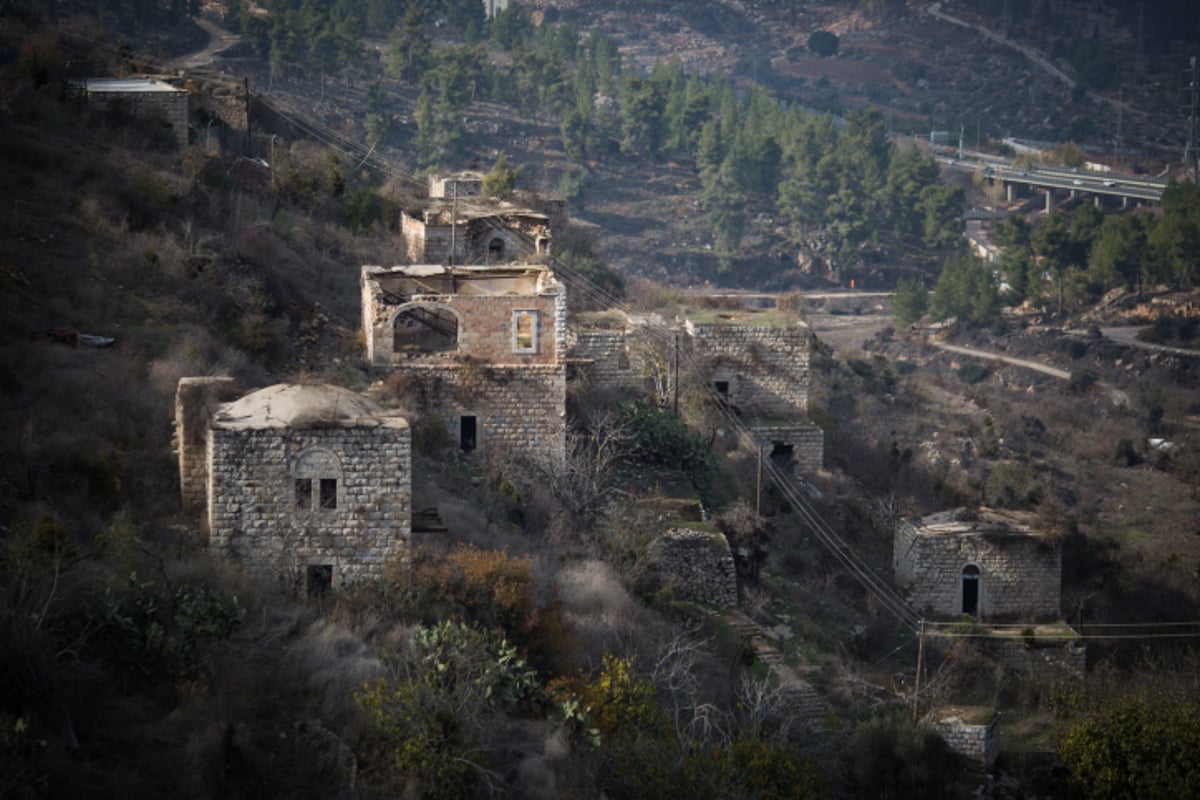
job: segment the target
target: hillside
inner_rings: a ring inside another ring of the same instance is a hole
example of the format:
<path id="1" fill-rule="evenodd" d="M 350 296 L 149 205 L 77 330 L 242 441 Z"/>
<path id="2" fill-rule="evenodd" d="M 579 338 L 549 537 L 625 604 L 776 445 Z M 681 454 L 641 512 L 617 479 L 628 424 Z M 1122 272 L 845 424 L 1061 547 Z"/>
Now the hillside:
<path id="1" fill-rule="evenodd" d="M 241 174 L 238 81 L 213 74 L 195 74 L 197 144 L 184 151 L 129 117 L 82 108 L 19 57 L 0 68 L 0 420 L 5 461 L 0 470 L 0 795 L 17 797 L 464 796 L 562 797 L 877 796 L 878 771 L 914 759 L 931 768 L 912 796 L 962 796 L 987 780 L 960 772 L 937 739 L 906 723 L 918 642 L 769 487 L 763 493 L 764 521 L 752 513 L 754 454 L 717 440 L 724 420 L 700 394 L 684 400 L 692 430 L 648 413 L 667 452 L 599 471 L 608 502 L 592 516 L 574 516 L 544 477 L 517 464 L 422 455 L 418 489 L 441 508 L 448 531 L 384 581 L 321 600 L 294 599 L 255 585 L 206 553 L 196 519 L 179 512 L 177 466 L 170 449 L 172 400 L 179 376 L 233 374 L 248 388 L 283 381 L 326 382 L 387 395 L 361 360 L 358 266 L 397 263 L 396 207 L 412 200 L 412 184 L 371 171 L 360 151 L 338 153 L 334 137 L 309 138 L 258 106 L 261 153 L 272 152 L 273 182 Z M 1151 326 L 1158 308 L 1195 309 L 1195 294 L 1144 292 L 1065 314 L 1007 315 L 990 326 L 897 334 L 888 299 L 861 293 L 789 298 L 826 343 L 813 355 L 813 415 L 826 430 L 826 468 L 808 477 L 814 506 L 877 577 L 889 575 L 893 518 L 979 503 L 1032 512 L 1063 556 L 1062 616 L 1074 624 L 1191 622 L 1198 608 L 1196 358 L 1103 340 L 1091 327 Z M 692 165 L 622 153 L 618 145 L 588 167 L 589 191 L 574 215 L 629 281 L 629 305 L 671 316 L 687 298 L 676 286 L 726 282 L 766 289 L 828 285 L 830 277 L 800 273 L 789 232 L 778 232 L 765 200 L 750 197 L 752 254 L 723 273 L 702 230 L 702 183 Z M 954 642 L 929 647 L 923 704 L 950 701 L 1005 709 L 999 796 L 1066 796 L 1066 780 L 1053 752 L 1062 733 L 1136 694 L 1188 710 L 1195 663 L 1190 640 L 1136 638 L 1089 641 L 1090 674 L 1069 685 L 1007 677 L 994 661 Z M 714 460 L 718 528 L 754 554 L 738 619 L 679 601 L 647 565 L 648 543 L 675 519 L 697 514 L 701 492 L 689 473 L 672 466 L 699 448 Z M 531 197 L 552 192 L 569 166 L 558 125 L 490 101 L 469 104 L 463 163 L 487 168 L 506 151 Z M 717 45 L 742 58 L 761 32 L 781 28 L 775 4 L 722 3 L 689 18 L 703 29 L 696 53 Z M 362 78 L 331 78 L 322 102 L 319 78 L 293 78 L 270 89 L 355 137 L 361 114 L 334 101 L 367 102 Z M 684 29 L 656 3 L 587 10 L 629 40 L 641 24 L 665 37 Z M 803 7 L 851 44 L 853 25 L 917 24 L 906 14 L 850 14 L 836 4 Z M 1068 380 L 943 351 L 938 341 L 1027 358 L 1067 371 Z M 418 91 L 397 86 L 392 154 L 408 154 Z M 37 20 L 5 16 L 1 51 L 28 54 Z M 600 431 L 613 397 L 572 397 L 581 429 Z M 111 72 L 125 68 L 104 45 L 91 54 Z M 270 85 L 269 66 L 247 61 L 256 85 Z M 729 314 L 737 299 L 689 298 Z M 113 346 L 90 348 L 77 334 L 114 338 Z M 796 678 L 782 690 L 767 674 Z M 561 257 L 593 258 L 584 246 Z"/>

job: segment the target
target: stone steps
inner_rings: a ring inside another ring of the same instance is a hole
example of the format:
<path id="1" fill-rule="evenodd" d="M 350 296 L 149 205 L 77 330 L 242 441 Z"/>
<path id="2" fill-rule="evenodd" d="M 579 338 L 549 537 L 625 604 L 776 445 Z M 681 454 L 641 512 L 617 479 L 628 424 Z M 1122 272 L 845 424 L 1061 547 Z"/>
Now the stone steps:
<path id="1" fill-rule="evenodd" d="M 824 730 L 824 721 L 830 710 L 829 705 L 814 686 L 797 675 L 795 670 L 786 664 L 784 656 L 778 649 L 769 633 L 759 624 L 740 612 L 725 612 L 720 617 L 721 621 L 742 638 L 748 641 L 757 659 L 766 665 L 779 683 L 783 695 L 791 709 L 809 731 L 816 732 Z"/>

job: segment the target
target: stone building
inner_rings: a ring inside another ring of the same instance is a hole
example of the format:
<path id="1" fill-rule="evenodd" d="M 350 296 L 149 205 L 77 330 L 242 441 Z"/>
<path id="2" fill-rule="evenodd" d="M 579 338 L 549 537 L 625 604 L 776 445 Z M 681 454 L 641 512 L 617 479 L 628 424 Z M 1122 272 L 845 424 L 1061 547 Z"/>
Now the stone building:
<path id="1" fill-rule="evenodd" d="M 493 266 L 363 266 L 361 274 L 363 321 L 368 363 L 393 374 L 392 386 L 401 386 L 417 413 L 443 418 L 454 445 L 467 453 L 483 446 L 521 452 L 533 450 L 560 457 L 565 448 L 566 346 L 566 290 L 544 263 L 519 263 Z"/>
<path id="2" fill-rule="evenodd" d="M 75 85 L 85 99 L 94 106 L 110 109 L 118 109 L 140 119 L 160 120 L 169 127 L 177 145 L 183 149 L 188 143 L 189 95 L 187 91 L 153 78 L 91 78 L 80 81 Z"/>
<path id="3" fill-rule="evenodd" d="M 232 402 L 218 403 L 218 393 L 230 387 L 226 379 L 182 379 L 175 408 L 184 506 L 204 505 L 203 518 L 210 548 L 234 560 L 259 581 L 279 583 L 286 590 L 319 593 L 352 581 L 381 575 L 387 561 L 406 553 L 411 530 L 411 436 L 406 419 L 385 414 L 373 403 L 348 390 L 333 386 L 277 385 L 255 391 Z"/>
<path id="4" fill-rule="evenodd" d="M 538 211 L 521 207 L 497 199 L 459 194 L 456 198 L 433 197 L 418 210 L 402 212 L 400 219 L 405 258 L 413 264 L 491 265 L 524 260 L 532 256 L 549 254 L 551 237 L 549 216 Z M 463 181 L 451 175 L 434 183 L 434 191 L 447 192 L 447 180 L 452 185 L 461 185 Z"/>
<path id="5" fill-rule="evenodd" d="M 901 521 L 894 537 L 893 564 L 897 583 L 908 592 L 910 604 L 918 611 L 941 617 L 971 616 L 990 621 L 1027 621 L 1059 617 L 1061 592 L 1061 551 L 1032 527 L 1032 514 L 985 508 L 939 512 L 915 521 Z"/>
<path id="6" fill-rule="evenodd" d="M 647 392 L 668 381 L 676 353 L 664 351 L 664 339 L 675 335 L 685 369 L 698 370 L 715 400 L 738 415 L 767 455 L 783 468 L 818 469 L 823 465 L 823 431 L 808 419 L 812 332 L 797 316 L 774 309 L 692 310 L 679 322 L 634 319 L 610 313 L 587 315 L 571 329 L 571 359 L 579 378 L 595 386 L 621 392 Z"/>

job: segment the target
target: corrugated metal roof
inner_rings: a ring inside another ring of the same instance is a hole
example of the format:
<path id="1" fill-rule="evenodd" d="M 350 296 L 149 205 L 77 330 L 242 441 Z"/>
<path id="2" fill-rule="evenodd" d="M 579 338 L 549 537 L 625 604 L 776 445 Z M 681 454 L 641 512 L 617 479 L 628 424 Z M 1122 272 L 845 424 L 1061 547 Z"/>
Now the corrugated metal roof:
<path id="1" fill-rule="evenodd" d="M 138 77 L 140 78 L 90 78 L 82 80 L 82 85 L 88 92 L 107 93 L 129 93 L 144 92 L 148 93 L 181 92 L 185 91 L 164 82 L 151 78 Z"/>

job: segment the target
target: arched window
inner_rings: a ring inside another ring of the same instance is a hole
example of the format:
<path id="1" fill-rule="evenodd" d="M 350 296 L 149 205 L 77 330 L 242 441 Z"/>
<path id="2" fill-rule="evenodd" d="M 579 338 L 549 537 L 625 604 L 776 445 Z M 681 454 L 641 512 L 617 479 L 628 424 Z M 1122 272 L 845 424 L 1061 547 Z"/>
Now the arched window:
<path id="1" fill-rule="evenodd" d="M 489 241 L 488 248 L 489 258 L 491 262 L 499 262 L 504 259 L 505 243 L 500 237 L 494 237 Z"/>
<path id="2" fill-rule="evenodd" d="M 969 563 L 963 569 L 961 575 L 961 594 L 962 598 L 961 609 L 962 614 L 972 616 L 978 616 L 979 612 L 980 588 L 980 578 L 981 572 L 978 566 Z"/>
<path id="3" fill-rule="evenodd" d="M 429 353 L 453 351 L 457 350 L 459 326 L 457 316 L 449 307 L 433 304 L 418 304 L 401 309 L 395 316 L 393 325 L 394 337 L 394 352 L 398 354 L 409 353 Z"/>

